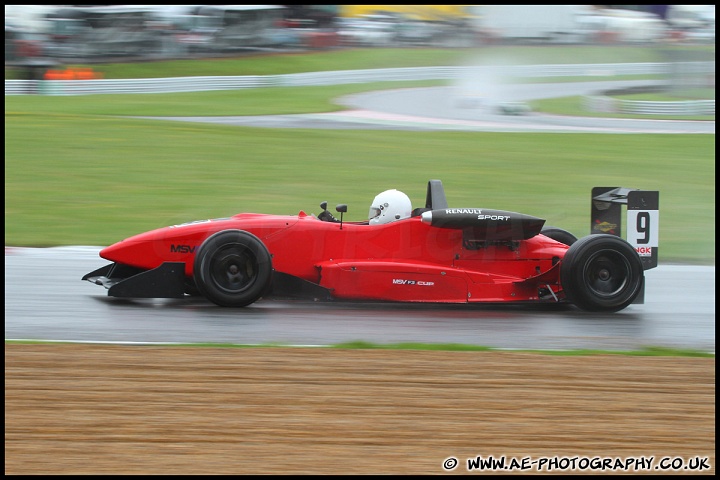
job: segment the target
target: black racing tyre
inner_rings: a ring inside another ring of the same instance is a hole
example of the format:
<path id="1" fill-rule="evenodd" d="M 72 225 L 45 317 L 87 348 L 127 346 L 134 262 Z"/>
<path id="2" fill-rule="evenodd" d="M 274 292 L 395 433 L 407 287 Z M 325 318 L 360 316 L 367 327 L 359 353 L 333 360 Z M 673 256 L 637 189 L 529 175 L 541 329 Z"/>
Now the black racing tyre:
<path id="1" fill-rule="evenodd" d="M 260 239 L 248 232 L 237 230 L 226 230 L 216 233 L 207 238 L 200 247 L 195 258 L 193 275 L 196 286 L 200 293 L 215 304 L 227 307 L 243 307 L 256 301 L 269 289 L 272 276 L 272 263 L 270 254 Z"/>
<path id="2" fill-rule="evenodd" d="M 579 239 L 569 248 L 561 263 L 560 277 L 562 286 L 568 301 L 585 310 L 599 312 L 615 312 L 623 309 L 633 302 L 642 289 L 644 278 L 644 270 L 640 259 L 634 248 L 622 238 L 607 234 L 594 234 Z"/>
<path id="3" fill-rule="evenodd" d="M 557 227 L 549 226 L 544 226 L 540 233 L 552 239 L 569 246 L 575 243 L 578 239 L 573 234 L 567 231 Z"/>

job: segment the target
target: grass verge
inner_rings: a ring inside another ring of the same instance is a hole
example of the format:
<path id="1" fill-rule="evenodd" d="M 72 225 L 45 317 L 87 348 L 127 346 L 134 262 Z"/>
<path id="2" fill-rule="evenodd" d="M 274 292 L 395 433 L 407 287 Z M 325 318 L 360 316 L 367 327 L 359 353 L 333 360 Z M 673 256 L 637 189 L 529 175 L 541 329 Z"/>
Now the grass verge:
<path id="1" fill-rule="evenodd" d="M 159 343 L 133 343 L 134 346 L 148 345 L 153 346 L 211 348 L 325 348 L 363 350 L 374 349 L 397 350 L 459 351 L 466 352 L 495 352 L 510 351 L 514 353 L 526 353 L 550 355 L 575 356 L 606 355 L 647 356 L 670 357 L 691 357 L 714 358 L 716 354 L 690 349 L 680 349 L 665 347 L 650 346 L 637 350 L 623 351 L 584 349 L 564 350 L 502 349 L 484 346 L 450 343 L 441 344 L 413 343 L 377 344 L 365 341 L 352 341 L 333 345 L 321 346 L 299 346 L 280 344 L 268 344 L 250 345 L 219 343 Z M 5 344 L 74 344 L 78 342 L 59 341 L 23 340 L 5 340 Z M 89 344 L 93 344 L 96 342 L 83 342 Z"/>

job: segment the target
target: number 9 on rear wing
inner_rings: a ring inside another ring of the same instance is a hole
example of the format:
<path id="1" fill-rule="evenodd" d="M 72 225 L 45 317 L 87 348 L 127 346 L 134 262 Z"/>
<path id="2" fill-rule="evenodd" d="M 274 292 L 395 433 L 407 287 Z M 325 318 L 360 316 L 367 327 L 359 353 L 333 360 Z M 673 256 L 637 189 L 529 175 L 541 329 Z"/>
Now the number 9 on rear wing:
<path id="1" fill-rule="evenodd" d="M 652 191 L 636 190 L 619 187 L 593 187 L 591 197 L 591 234 L 606 233 L 622 237 L 622 205 L 626 205 L 626 217 L 627 221 L 626 240 L 636 249 L 645 270 L 657 267 L 658 263 L 659 223 L 659 191 Z"/>

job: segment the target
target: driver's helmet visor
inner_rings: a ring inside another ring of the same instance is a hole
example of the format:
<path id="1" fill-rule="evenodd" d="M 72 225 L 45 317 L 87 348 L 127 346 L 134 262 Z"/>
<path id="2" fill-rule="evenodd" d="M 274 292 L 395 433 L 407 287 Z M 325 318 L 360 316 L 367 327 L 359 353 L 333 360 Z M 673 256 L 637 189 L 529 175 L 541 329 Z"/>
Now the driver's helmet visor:
<path id="1" fill-rule="evenodd" d="M 369 214 L 369 219 L 372 219 L 380 216 L 382 211 L 382 207 L 374 205 L 370 207 Z"/>

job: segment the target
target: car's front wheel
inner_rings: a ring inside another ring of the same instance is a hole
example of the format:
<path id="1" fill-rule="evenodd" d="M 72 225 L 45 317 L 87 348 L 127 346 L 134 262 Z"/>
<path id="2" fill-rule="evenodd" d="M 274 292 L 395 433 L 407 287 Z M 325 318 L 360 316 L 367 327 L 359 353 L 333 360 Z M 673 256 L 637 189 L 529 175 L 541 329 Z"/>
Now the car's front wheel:
<path id="1" fill-rule="evenodd" d="M 270 254 L 261 240 L 251 233 L 240 230 L 225 230 L 209 236 L 200 247 L 195 258 L 193 275 L 196 287 L 202 295 L 217 305 L 228 307 L 243 307 L 256 301 L 268 290 L 272 277 L 272 263 Z"/>
<path id="2" fill-rule="evenodd" d="M 644 270 L 640 259 L 634 248 L 622 238 L 607 234 L 595 234 L 581 238 L 571 245 L 562 261 L 560 274 L 562 286 L 568 301 L 585 310 L 603 312 L 613 312 L 621 310 L 633 302 L 642 289 L 644 278 Z"/>

